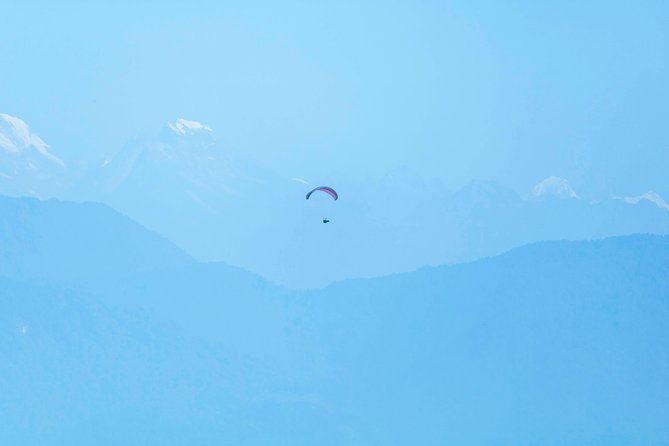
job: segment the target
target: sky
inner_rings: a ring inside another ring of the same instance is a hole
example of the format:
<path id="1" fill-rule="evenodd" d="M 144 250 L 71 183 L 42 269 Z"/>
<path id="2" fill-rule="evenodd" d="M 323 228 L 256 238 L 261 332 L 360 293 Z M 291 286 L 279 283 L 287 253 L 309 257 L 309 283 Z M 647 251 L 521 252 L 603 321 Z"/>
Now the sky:
<path id="1" fill-rule="evenodd" d="M 402 167 L 456 189 L 472 179 L 496 180 L 523 193 L 550 174 L 567 178 L 583 197 L 636 195 L 651 189 L 669 197 L 666 169 L 669 164 L 669 85 L 669 3 L 658 1 L 593 1 L 573 3 L 546 1 L 295 2 L 169 2 L 140 4 L 122 1 L 104 5 L 75 2 L 22 2 L 10 0 L 2 6 L 0 52 L 0 111 L 21 117 L 63 158 L 75 163 L 96 163 L 120 149 L 129 139 L 159 132 L 164 123 L 181 117 L 205 122 L 230 147 L 247 153 L 286 177 L 381 177 Z"/>

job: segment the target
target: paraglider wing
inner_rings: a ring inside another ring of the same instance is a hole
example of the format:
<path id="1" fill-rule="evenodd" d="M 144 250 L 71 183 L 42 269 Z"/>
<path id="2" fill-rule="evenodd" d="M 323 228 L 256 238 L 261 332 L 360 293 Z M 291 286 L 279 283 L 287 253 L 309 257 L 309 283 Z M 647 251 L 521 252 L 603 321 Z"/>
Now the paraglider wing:
<path id="1" fill-rule="evenodd" d="M 313 193 L 317 191 L 321 191 L 326 193 L 331 196 L 334 200 L 338 200 L 338 195 L 336 191 L 330 187 L 322 186 L 321 187 L 317 187 L 312 190 L 306 195 L 306 199 L 308 200 Z"/>

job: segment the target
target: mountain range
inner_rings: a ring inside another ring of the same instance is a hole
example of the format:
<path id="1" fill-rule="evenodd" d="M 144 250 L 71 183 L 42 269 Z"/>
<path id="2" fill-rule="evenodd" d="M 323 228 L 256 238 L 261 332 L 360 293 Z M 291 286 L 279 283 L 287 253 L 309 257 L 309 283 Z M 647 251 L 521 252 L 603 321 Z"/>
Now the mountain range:
<path id="1" fill-rule="evenodd" d="M 635 235 L 592 241 L 551 241 L 530 244 L 493 257 L 451 266 L 426 267 L 416 271 L 372 279 L 347 280 L 319 290 L 297 292 L 283 289 L 249 272 L 220 263 L 198 263 L 166 239 L 103 205 L 22 198 L 3 198 L 0 244 L 0 346 L 4 365 L 0 370 L 0 442 L 8 444 L 223 444 L 494 444 L 668 444 L 666 419 L 669 406 L 666 321 L 669 316 L 669 236 Z"/>
<path id="2" fill-rule="evenodd" d="M 220 141 L 215 130 L 197 121 L 181 119 L 166 124 L 160 134 L 135 139 L 109 157 L 83 171 L 69 168 L 73 163 L 59 158 L 21 119 L 2 114 L 0 165 L 5 167 L 0 193 L 103 202 L 170 239 L 197 260 L 226 262 L 247 269 L 289 288 L 315 288 L 350 277 L 369 277 L 414 270 L 426 265 L 452 264 L 497 254 L 527 243 L 551 239 L 589 239 L 636 233 L 669 234 L 669 206 L 659 194 L 649 191 L 638 196 L 618 195 L 599 200 L 585 199 L 565 178 L 546 177 L 525 195 L 491 181 L 473 181 L 452 192 L 438 182 L 425 180 L 402 169 L 377 180 L 353 178 L 344 174 L 320 179 L 282 175 Z M 330 184 L 341 193 L 337 203 L 317 195 L 307 202 L 305 193 L 318 184 Z"/>

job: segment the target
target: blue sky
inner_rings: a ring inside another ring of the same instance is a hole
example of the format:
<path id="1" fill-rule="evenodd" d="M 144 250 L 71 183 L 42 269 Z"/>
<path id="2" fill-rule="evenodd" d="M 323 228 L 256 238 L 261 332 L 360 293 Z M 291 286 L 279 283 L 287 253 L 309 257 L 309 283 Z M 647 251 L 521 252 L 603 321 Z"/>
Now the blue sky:
<path id="1" fill-rule="evenodd" d="M 423 177 L 438 178 L 453 189 L 475 178 L 497 180 L 522 192 L 549 175 L 565 176 L 584 197 L 639 194 L 651 188 L 669 197 L 666 168 L 669 164 L 669 86 L 669 6 L 663 2 L 592 1 L 579 3 L 514 1 L 390 2 L 246 2 L 228 3 L 210 2 L 146 4 L 121 2 L 109 7 L 82 3 L 10 2 L 3 7 L 2 19 L 0 111 L 23 117 L 62 157 L 89 163 L 119 149 L 130 137 L 157 132 L 166 121 L 182 117 L 206 122 L 230 147 L 247 152 L 286 176 L 330 177 L 335 174 L 375 177 L 405 165 Z"/>

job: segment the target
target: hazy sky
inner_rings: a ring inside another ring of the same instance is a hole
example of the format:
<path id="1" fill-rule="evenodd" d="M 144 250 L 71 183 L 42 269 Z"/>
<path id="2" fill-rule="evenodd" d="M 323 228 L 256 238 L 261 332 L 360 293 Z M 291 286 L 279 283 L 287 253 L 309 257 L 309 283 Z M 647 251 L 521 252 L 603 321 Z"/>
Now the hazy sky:
<path id="1" fill-rule="evenodd" d="M 317 177 L 343 171 L 352 176 L 378 176 L 405 164 L 424 177 L 440 178 L 448 187 L 456 188 L 472 178 L 497 180 L 522 192 L 549 174 L 566 177 L 583 196 L 634 195 L 652 188 L 668 197 L 669 135 L 669 4 L 663 1 L 611 1 L 565 2 L 559 1 L 317 2 L 151 2 L 144 6 L 128 1 L 102 7 L 85 3 L 8 1 L 2 6 L 0 52 L 0 111 L 24 118 L 64 159 L 95 161 L 137 135 L 157 133 L 166 121 L 182 117 L 201 121 L 212 127 L 229 146 L 249 152 L 284 175 Z"/>

